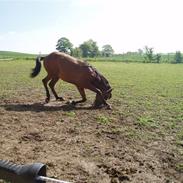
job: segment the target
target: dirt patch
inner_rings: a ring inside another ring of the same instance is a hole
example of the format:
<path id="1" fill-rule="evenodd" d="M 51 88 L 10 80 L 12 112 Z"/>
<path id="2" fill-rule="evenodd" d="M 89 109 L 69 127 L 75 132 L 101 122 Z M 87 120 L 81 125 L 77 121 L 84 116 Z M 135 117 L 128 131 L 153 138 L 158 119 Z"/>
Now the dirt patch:
<path id="1" fill-rule="evenodd" d="M 45 163 L 48 167 L 48 176 L 66 180 L 73 182 L 84 183 L 102 183 L 139 182 L 153 183 L 156 182 L 164 183 L 177 182 L 183 182 L 183 177 L 181 172 L 176 170 L 176 164 L 181 160 L 176 151 L 169 138 L 160 138 L 157 140 L 143 140 L 140 129 L 136 126 L 133 116 L 128 116 L 122 115 L 113 105 L 113 110 L 98 109 L 92 109 L 90 105 L 91 101 L 77 107 L 61 102 L 52 101 L 45 105 L 41 102 L 33 103 L 38 99 L 33 96 L 25 96 L 24 98 L 18 97 L 4 100 L 0 102 L 0 158 L 12 161 L 19 164 L 38 162 Z"/>

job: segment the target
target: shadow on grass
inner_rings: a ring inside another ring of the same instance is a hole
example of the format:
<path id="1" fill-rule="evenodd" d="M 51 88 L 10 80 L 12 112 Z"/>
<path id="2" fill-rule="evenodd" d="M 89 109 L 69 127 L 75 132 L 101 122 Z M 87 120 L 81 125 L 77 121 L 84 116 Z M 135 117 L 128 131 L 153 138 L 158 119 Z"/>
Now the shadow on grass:
<path id="1" fill-rule="evenodd" d="M 59 106 L 57 105 L 55 106 L 45 105 L 42 103 L 25 104 L 19 104 L 13 103 L 15 104 L 8 104 L 0 105 L 1 108 L 2 106 L 5 110 L 9 111 L 24 112 L 29 111 L 36 112 L 53 111 L 63 111 L 80 110 L 92 110 L 97 109 L 91 106 L 81 106 L 77 105 L 75 106 L 71 104 L 64 104 Z"/>

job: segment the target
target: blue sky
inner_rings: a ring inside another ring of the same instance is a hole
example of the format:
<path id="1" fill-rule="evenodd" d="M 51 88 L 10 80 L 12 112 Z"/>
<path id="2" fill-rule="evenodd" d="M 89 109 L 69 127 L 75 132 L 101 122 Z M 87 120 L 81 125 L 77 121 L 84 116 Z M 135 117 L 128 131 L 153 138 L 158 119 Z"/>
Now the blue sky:
<path id="1" fill-rule="evenodd" d="M 67 37 L 76 46 L 91 38 L 98 43 L 100 48 L 105 44 L 111 44 L 117 54 L 128 51 L 134 51 L 147 45 L 151 47 L 154 47 L 156 52 L 173 52 L 177 50 L 183 51 L 183 28 L 182 21 L 183 13 L 182 8 L 183 3 L 182 0 L 0 0 L 0 20 L 1 24 L 0 31 L 0 50 L 7 50 L 31 53 L 48 53 L 54 51 L 58 39 L 62 37 Z"/>

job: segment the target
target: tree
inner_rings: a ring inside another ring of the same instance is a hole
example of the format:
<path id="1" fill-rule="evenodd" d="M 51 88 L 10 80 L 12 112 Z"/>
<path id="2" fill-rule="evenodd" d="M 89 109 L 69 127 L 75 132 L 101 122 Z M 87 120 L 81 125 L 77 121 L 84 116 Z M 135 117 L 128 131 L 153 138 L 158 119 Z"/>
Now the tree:
<path id="1" fill-rule="evenodd" d="M 75 47 L 72 51 L 72 56 L 76 57 L 80 57 L 78 58 L 82 57 L 82 51 L 79 47 Z"/>
<path id="2" fill-rule="evenodd" d="M 144 53 L 145 57 L 145 62 L 148 63 L 160 63 L 161 59 L 161 54 L 156 54 L 155 56 L 153 49 L 154 48 L 150 48 L 147 46 L 145 46 L 144 51 L 145 49 Z"/>
<path id="3" fill-rule="evenodd" d="M 139 48 L 138 50 L 138 54 L 142 55 L 143 54 L 143 50 Z"/>
<path id="4" fill-rule="evenodd" d="M 156 63 L 160 63 L 161 58 L 161 54 L 156 54 L 155 57 L 155 61 Z"/>
<path id="5" fill-rule="evenodd" d="M 102 48 L 102 56 L 108 57 L 112 55 L 114 52 L 114 51 L 111 45 L 107 44 L 108 45 L 104 45 Z"/>
<path id="6" fill-rule="evenodd" d="M 97 56 L 99 54 L 99 50 L 96 42 L 91 39 L 87 41 L 86 41 L 78 47 L 82 50 L 82 56 L 85 57 L 92 57 L 92 58 Z"/>
<path id="7" fill-rule="evenodd" d="M 72 52 L 73 45 L 69 40 L 68 38 L 64 37 L 63 37 L 59 39 L 57 43 L 56 48 L 58 51 L 63 52 L 69 54 L 73 53 Z"/>
<path id="8" fill-rule="evenodd" d="M 149 63 L 153 62 L 154 58 L 153 57 L 153 48 L 149 48 L 148 46 L 145 46 L 144 50 L 145 48 L 145 62 Z"/>
<path id="9" fill-rule="evenodd" d="M 175 54 L 175 58 L 173 63 L 182 63 L 182 61 L 183 59 L 180 51 L 177 51 Z"/>

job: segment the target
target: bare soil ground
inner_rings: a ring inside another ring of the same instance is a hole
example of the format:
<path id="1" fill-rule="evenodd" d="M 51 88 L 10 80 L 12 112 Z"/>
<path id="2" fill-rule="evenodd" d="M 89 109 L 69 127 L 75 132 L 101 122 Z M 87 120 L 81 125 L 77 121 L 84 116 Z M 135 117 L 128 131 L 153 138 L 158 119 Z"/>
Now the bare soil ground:
<path id="1" fill-rule="evenodd" d="M 180 157 L 177 155 L 175 147 L 172 143 L 171 135 L 154 140 L 142 135 L 143 129 L 138 127 L 135 123 L 133 117 L 123 115 L 118 110 L 119 103 L 112 100 L 113 110 L 97 109 L 91 109 L 90 106 L 92 102 L 90 99 L 84 104 L 74 107 L 64 102 L 60 102 L 52 100 L 49 104 L 44 104 L 44 95 L 35 95 L 36 91 L 31 91 L 27 92 L 23 91 L 19 96 L 13 96 L 9 98 L 5 98 L 0 101 L 0 158 L 12 161 L 19 164 L 39 162 L 46 164 L 48 168 L 47 172 L 48 176 L 57 178 L 63 180 L 80 183 L 118 183 L 122 182 L 143 183 L 177 183 L 183 182 L 183 176 L 181 172 L 176 169 L 176 164 L 180 161 Z"/>

